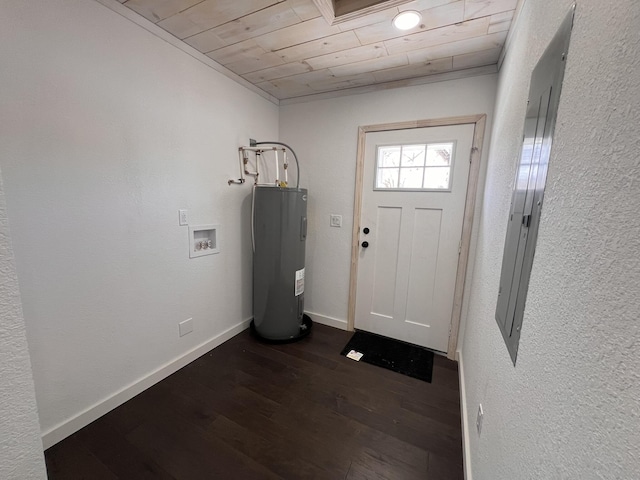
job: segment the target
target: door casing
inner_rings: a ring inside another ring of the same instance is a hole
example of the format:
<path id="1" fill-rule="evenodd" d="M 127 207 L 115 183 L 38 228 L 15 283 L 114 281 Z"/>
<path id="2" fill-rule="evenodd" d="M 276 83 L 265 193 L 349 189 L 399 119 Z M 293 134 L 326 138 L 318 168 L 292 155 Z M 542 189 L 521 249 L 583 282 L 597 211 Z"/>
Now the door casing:
<path id="1" fill-rule="evenodd" d="M 354 331 L 357 283 L 359 241 L 361 225 L 362 199 L 365 153 L 365 141 L 367 133 L 429 127 L 474 124 L 474 132 L 470 157 L 470 169 L 466 195 L 460 252 L 458 260 L 451 325 L 447 353 L 447 357 L 451 359 L 455 358 L 462 307 L 466 273 L 470 249 L 471 236 L 479 174 L 481 163 L 481 154 L 486 122 L 486 114 L 473 115 L 443 118 L 360 126 L 358 130 L 358 139 L 356 165 L 356 179 L 354 203 L 351 258 L 348 315 L 347 329 Z"/>

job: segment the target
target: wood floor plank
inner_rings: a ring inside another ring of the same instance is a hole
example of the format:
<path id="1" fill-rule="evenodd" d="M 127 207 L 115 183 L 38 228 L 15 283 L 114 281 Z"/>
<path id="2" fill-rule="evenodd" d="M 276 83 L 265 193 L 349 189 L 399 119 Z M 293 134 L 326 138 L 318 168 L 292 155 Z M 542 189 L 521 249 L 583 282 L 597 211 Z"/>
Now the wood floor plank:
<path id="1" fill-rule="evenodd" d="M 122 437 L 118 431 L 109 424 L 108 420 L 102 417 L 78 433 L 78 438 L 86 447 L 97 458 L 115 474 L 121 478 L 125 478 L 168 480 L 174 480 L 174 477 L 169 474 L 150 457 L 140 451 Z"/>
<path id="2" fill-rule="evenodd" d="M 432 453 L 429 453 L 429 460 L 427 480 L 464 480 L 464 473 L 462 460 L 461 456 L 458 462 L 454 462 L 447 458 L 442 457 Z"/>
<path id="3" fill-rule="evenodd" d="M 346 359 L 339 353 L 353 334 L 321 325 L 314 325 L 311 336 L 292 344 L 261 343 L 246 330 L 45 452 L 50 478 L 135 479 L 187 480 L 198 479 L 327 479 L 459 480 L 463 478 L 457 363 L 436 355 L 432 384 L 373 366 Z"/>
<path id="4" fill-rule="evenodd" d="M 130 442 L 148 455 L 153 456 L 161 466 L 176 478 L 197 480 L 201 479 L 224 478 L 250 479 L 263 480 L 281 478 L 264 467 L 231 447 L 219 439 L 208 436 L 201 430 L 184 422 L 177 421 L 173 419 L 164 419 L 153 424 L 145 423 L 126 436 Z"/>
<path id="5" fill-rule="evenodd" d="M 328 443 L 324 437 L 320 437 L 302 426 L 296 417 L 286 414 L 291 410 L 287 409 L 282 414 L 269 419 L 260 416 L 255 412 L 249 411 L 232 419 L 237 424 L 250 430 L 254 435 L 258 436 L 275 445 L 288 445 L 287 449 L 280 451 L 281 455 L 298 458 L 311 465 L 323 473 L 317 477 L 331 479 L 344 477 L 349 465 L 349 454 L 346 448 L 346 444 L 341 441 L 342 450 L 336 450 L 336 438 L 332 438 Z"/>
<path id="6" fill-rule="evenodd" d="M 112 472 L 101 462 L 73 435 L 62 442 L 48 449 L 45 457 L 48 476 L 50 480 L 84 479 L 101 480 L 116 480 L 119 478 Z"/>
<path id="7" fill-rule="evenodd" d="M 331 479 L 331 473 L 306 460 L 300 453 L 295 441 L 271 434 L 267 439 L 251 430 L 236 423 L 223 416 L 219 416 L 210 428 L 211 434 L 216 436 L 251 458 L 264 465 L 272 471 L 284 478 L 324 478 Z"/>
<path id="8" fill-rule="evenodd" d="M 373 480 L 378 479 L 393 480 L 397 478 L 401 478 L 405 480 L 424 480 L 424 474 L 420 471 L 414 469 L 401 462 L 394 461 L 394 459 L 390 458 L 383 452 L 375 452 L 370 449 L 365 448 L 354 455 L 351 466 L 345 479 L 352 480 Z"/>

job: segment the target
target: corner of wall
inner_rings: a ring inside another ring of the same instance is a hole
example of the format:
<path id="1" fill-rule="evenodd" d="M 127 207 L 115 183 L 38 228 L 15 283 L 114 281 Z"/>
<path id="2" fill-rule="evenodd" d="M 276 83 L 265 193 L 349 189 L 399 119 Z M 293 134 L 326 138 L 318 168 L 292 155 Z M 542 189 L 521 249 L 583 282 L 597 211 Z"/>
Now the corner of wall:
<path id="1" fill-rule="evenodd" d="M 0 448 L 0 478 L 9 479 L 27 478 L 31 479 L 46 478 L 44 459 L 40 437 L 40 431 L 31 364 L 27 343 L 25 327 L 8 222 L 6 214 L 2 176 L 0 172 L 0 316 L 1 320 L 0 325 L 0 427 L 2 448 Z"/>

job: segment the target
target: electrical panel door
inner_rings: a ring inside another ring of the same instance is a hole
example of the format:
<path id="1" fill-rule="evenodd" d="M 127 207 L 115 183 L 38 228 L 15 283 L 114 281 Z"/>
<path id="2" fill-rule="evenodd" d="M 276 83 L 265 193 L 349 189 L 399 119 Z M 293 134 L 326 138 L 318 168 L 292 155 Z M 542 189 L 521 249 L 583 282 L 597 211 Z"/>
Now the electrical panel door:
<path id="1" fill-rule="evenodd" d="M 556 120 L 575 6 L 570 12 L 533 71 L 531 79 L 528 103 L 524 126 L 523 142 L 515 179 L 508 221 L 496 312 L 496 318 L 514 365 L 516 360 L 528 287 L 533 261 L 547 175 L 548 166 Z"/>

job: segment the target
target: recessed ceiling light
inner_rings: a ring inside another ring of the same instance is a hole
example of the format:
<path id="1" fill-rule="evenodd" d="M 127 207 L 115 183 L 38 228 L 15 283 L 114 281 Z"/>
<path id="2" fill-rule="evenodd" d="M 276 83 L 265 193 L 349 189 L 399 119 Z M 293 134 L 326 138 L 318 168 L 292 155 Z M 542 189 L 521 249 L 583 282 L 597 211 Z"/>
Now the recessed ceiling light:
<path id="1" fill-rule="evenodd" d="M 408 30 L 413 28 L 419 24 L 421 20 L 421 16 L 419 12 L 415 11 L 403 11 L 394 17 L 393 21 L 393 25 L 400 30 Z"/>

